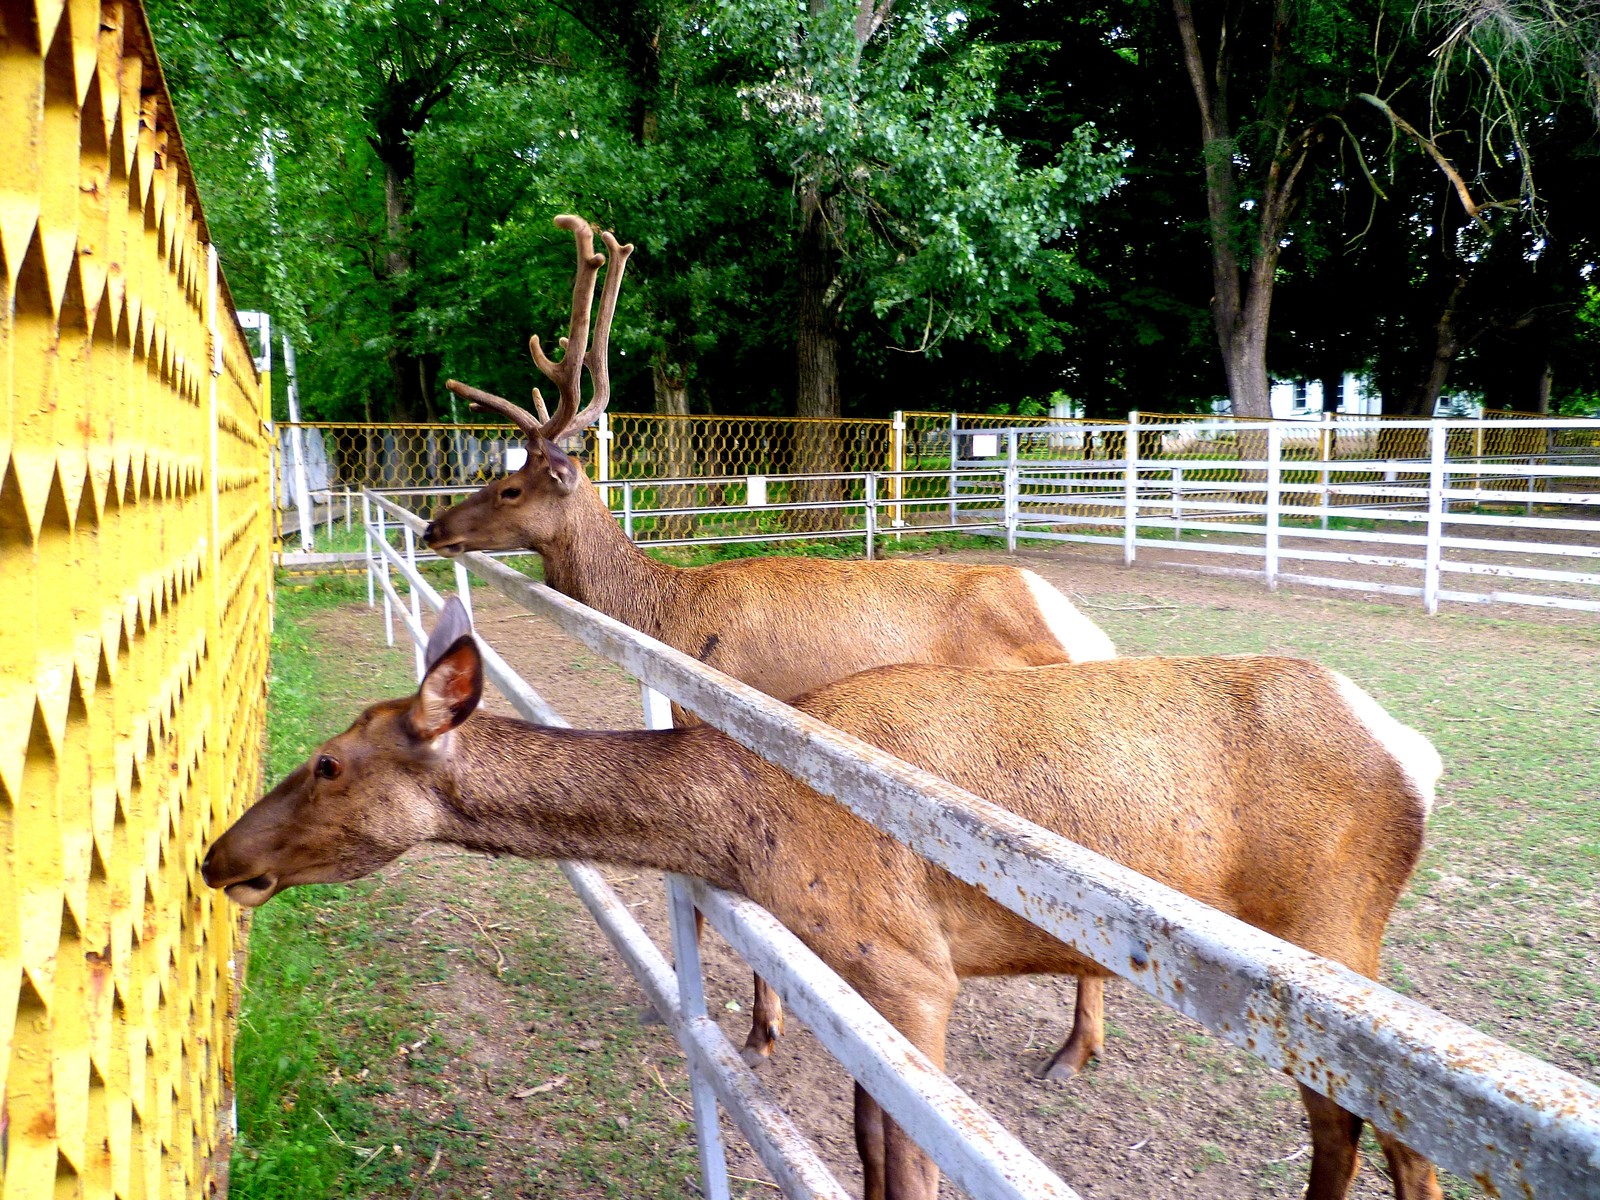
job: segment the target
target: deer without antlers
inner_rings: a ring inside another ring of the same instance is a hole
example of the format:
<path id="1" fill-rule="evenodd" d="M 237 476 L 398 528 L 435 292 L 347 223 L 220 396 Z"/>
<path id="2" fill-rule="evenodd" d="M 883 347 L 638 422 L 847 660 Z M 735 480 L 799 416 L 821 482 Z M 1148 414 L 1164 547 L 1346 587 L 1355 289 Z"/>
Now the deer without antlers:
<path id="1" fill-rule="evenodd" d="M 262 799 L 212 846 L 202 866 L 206 882 L 252 907 L 295 884 L 356 879 L 430 839 L 497 854 L 578 859 L 686 873 L 748 896 L 777 916 L 936 1063 L 943 1063 L 946 1027 L 962 977 L 1014 973 L 1105 974 L 1105 970 L 707 725 L 654 732 L 572 732 L 479 713 L 483 665 L 458 601 L 429 640 L 429 668 L 416 696 L 375 705 Z M 801 698 L 798 708 L 1261 929 L 1376 978 L 1384 925 L 1418 858 L 1440 764 L 1432 746 L 1348 680 L 1308 662 L 1270 657 L 1129 659 L 1004 671 L 907 665 L 866 671 Z M 855 1123 L 868 1200 L 935 1200 L 938 1171 L 858 1086 Z M 1356 1171 L 1361 1119 L 1302 1086 L 1312 1134 L 1309 1200 L 1342 1200 Z M 1379 1132 L 1400 1200 L 1440 1200 L 1433 1167 L 1388 1132 Z"/>
<path id="2" fill-rule="evenodd" d="M 779 557 L 733 560 L 683 570 L 649 557 L 630 541 L 580 467 L 554 443 L 598 419 L 610 396 L 605 351 L 629 247 L 602 233 L 611 255 L 591 349 L 585 350 L 589 314 L 602 257 L 594 252 L 592 229 L 577 216 L 561 216 L 555 223 L 575 234 L 578 268 L 564 358 L 558 365 L 542 354 L 537 336 L 530 342 L 535 364 L 560 389 L 557 413 L 547 418 L 540 393 L 533 391 L 538 417 L 508 401 L 452 380 L 446 385 L 473 405 L 511 420 L 527 437 L 528 459 L 522 468 L 436 515 L 423 536 L 440 555 L 522 548 L 540 553 L 548 585 L 783 701 L 863 669 L 906 662 L 1003 668 L 1114 657 L 1112 641 L 1038 574 L 1012 567 L 905 560 L 855 562 Z M 1040 1074 L 1064 1077 L 1084 1068 L 1103 1046 L 1103 982 L 1094 978 L 1082 981 L 1072 1034 Z M 745 1058 L 756 1065 L 769 1055 L 782 1026 L 782 1004 L 758 979 Z M 579 412 L 581 367 L 586 362 L 595 380 L 591 402 Z"/>

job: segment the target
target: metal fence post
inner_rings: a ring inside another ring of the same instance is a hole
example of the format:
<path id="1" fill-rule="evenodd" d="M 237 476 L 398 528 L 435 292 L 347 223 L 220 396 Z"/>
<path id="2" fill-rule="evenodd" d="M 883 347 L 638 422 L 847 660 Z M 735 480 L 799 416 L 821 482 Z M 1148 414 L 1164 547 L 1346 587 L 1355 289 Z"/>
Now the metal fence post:
<path id="1" fill-rule="evenodd" d="M 864 477 L 865 555 L 868 560 L 872 560 L 874 556 L 875 535 L 877 523 L 877 474 L 868 471 Z"/>
<path id="2" fill-rule="evenodd" d="M 469 575 L 464 564 L 458 560 L 454 562 L 454 572 L 458 595 L 467 612 L 470 623 L 473 618 L 473 608 L 471 596 Z"/>
<path id="3" fill-rule="evenodd" d="M 1278 585 L 1281 516 L 1282 448 L 1282 427 L 1275 422 L 1268 429 L 1267 449 L 1268 453 L 1265 502 L 1265 566 L 1266 582 L 1269 590 L 1276 590 Z"/>
<path id="4" fill-rule="evenodd" d="M 1321 529 L 1328 530 L 1330 523 L 1330 495 L 1331 473 L 1330 463 L 1333 455 L 1334 444 L 1334 415 L 1325 411 L 1322 417 L 1322 426 L 1319 431 L 1320 487 L 1319 499 L 1321 512 Z"/>
<path id="5" fill-rule="evenodd" d="M 1181 541 L 1182 498 L 1184 483 L 1183 467 L 1174 467 L 1172 471 L 1171 496 L 1173 503 L 1172 513 L 1174 541 Z"/>
<path id="6" fill-rule="evenodd" d="M 367 494 L 363 490 L 362 499 L 362 513 L 364 533 L 366 568 L 367 602 L 370 609 L 375 603 L 375 569 L 373 541 L 371 524 L 372 518 L 371 505 Z"/>
<path id="7" fill-rule="evenodd" d="M 949 459 L 950 471 L 948 484 L 949 504 L 949 516 L 948 523 L 953 526 L 958 523 L 958 507 L 957 498 L 958 492 L 956 467 L 958 440 L 957 413 L 951 413 L 949 432 Z"/>
<path id="8" fill-rule="evenodd" d="M 415 545 L 415 533 L 409 524 L 404 527 L 404 547 L 407 565 L 414 574 L 417 567 Z M 408 580 L 411 612 L 415 626 L 421 628 L 421 598 L 419 589 Z M 426 672 L 425 647 L 422 642 L 414 640 L 413 645 L 417 677 L 419 684 Z"/>
<path id="9" fill-rule="evenodd" d="M 633 494 L 631 481 L 624 480 L 622 485 L 623 495 L 623 524 L 624 532 L 629 540 L 633 540 Z"/>
<path id="10" fill-rule="evenodd" d="M 303 439 L 304 435 L 299 425 L 300 417 L 295 355 L 293 343 L 286 332 L 283 339 L 287 384 L 286 391 L 288 407 L 293 478 L 293 493 L 299 516 L 299 534 L 303 551 L 309 552 L 313 549 L 315 532 L 314 507 L 309 496 Z"/>
<path id="11" fill-rule="evenodd" d="M 384 613 L 386 645 L 390 647 L 394 646 L 394 630 L 393 607 L 388 587 L 383 590 L 384 600 Z M 387 545 L 386 515 L 380 507 L 377 515 L 379 540 Z M 383 557 L 380 563 L 383 579 L 386 584 L 391 580 L 387 556 Z"/>
<path id="12" fill-rule="evenodd" d="M 901 473 L 905 472 L 905 452 L 906 430 L 905 413 L 896 409 L 892 415 L 890 427 L 890 465 L 889 494 L 892 500 L 899 501 L 904 495 L 904 481 Z M 901 506 L 896 502 L 890 510 L 892 528 L 898 529 L 905 524 Z"/>
<path id="13" fill-rule="evenodd" d="M 595 424 L 596 452 L 595 450 L 596 482 L 605 482 L 611 479 L 610 446 L 612 433 L 609 425 L 608 414 L 602 413 Z"/>
<path id="14" fill-rule="evenodd" d="M 1003 487 L 1003 516 L 1008 552 L 1015 552 L 1016 548 L 1020 506 L 1019 472 L 1017 462 L 1017 431 L 1013 427 L 1007 429 L 1007 463 Z"/>
<path id="15" fill-rule="evenodd" d="M 1436 420 L 1430 424 L 1430 461 L 1428 479 L 1428 505 L 1423 592 L 1425 609 L 1431 615 L 1438 611 L 1441 569 L 1444 499 L 1447 435 L 1444 425 Z"/>
<path id="16" fill-rule="evenodd" d="M 1128 567 L 1134 564 L 1136 556 L 1138 495 L 1138 437 L 1139 417 L 1138 410 L 1129 413 L 1125 434 L 1124 477 L 1124 496 L 1125 516 L 1124 539 L 1124 562 Z"/>
<path id="17" fill-rule="evenodd" d="M 683 1019 L 689 1021 L 707 1015 L 694 906 L 684 877 L 668 873 L 666 880 L 670 932 Z M 687 1061 L 693 1104 L 693 1117 L 700 1164 L 702 1196 L 707 1200 L 729 1200 L 729 1184 L 717 1102 L 709 1080 L 691 1056 Z M 665 696 L 648 687 L 640 688 L 646 728 L 669 729 L 673 726 L 670 704 Z"/>

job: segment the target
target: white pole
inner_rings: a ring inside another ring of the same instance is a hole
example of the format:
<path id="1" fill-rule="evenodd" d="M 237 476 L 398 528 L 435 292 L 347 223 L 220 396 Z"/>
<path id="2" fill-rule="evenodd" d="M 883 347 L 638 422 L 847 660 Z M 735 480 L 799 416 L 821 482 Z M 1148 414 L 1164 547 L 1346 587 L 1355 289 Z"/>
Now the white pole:
<path id="1" fill-rule="evenodd" d="M 295 350 L 286 332 L 283 338 L 289 420 L 294 492 L 299 515 L 300 537 L 303 551 L 310 552 L 313 548 L 315 530 L 308 491 L 302 431 L 299 426 L 300 416 L 298 397 Z"/>
<path id="2" fill-rule="evenodd" d="M 372 525 L 372 507 L 368 496 L 363 491 L 362 500 L 362 511 L 365 541 L 365 555 L 367 567 L 367 601 L 369 608 L 375 606 L 375 569 Z"/>
<path id="3" fill-rule="evenodd" d="M 1282 428 L 1275 422 L 1268 428 L 1268 457 L 1266 489 L 1266 528 L 1265 565 L 1267 586 L 1271 590 L 1276 590 L 1278 585 L 1281 503 L 1282 447 Z"/>
<path id="4" fill-rule="evenodd" d="M 889 490 L 890 496 L 897 501 L 903 497 L 904 492 L 905 450 L 906 430 L 905 413 L 901 410 L 895 410 L 892 416 L 890 430 L 891 458 L 890 470 L 895 473 L 890 479 Z M 897 504 L 891 508 L 891 526 L 898 529 L 905 525 L 904 514 L 901 506 Z M 896 533 L 895 538 L 898 543 L 899 537 Z"/>
<path id="5" fill-rule="evenodd" d="M 1428 481 L 1428 511 L 1423 592 L 1425 608 L 1430 615 L 1437 613 L 1439 603 L 1441 546 L 1443 522 L 1443 493 L 1445 485 L 1445 459 L 1447 436 L 1443 423 L 1435 421 L 1430 428 L 1430 461 Z"/>
<path id="6" fill-rule="evenodd" d="M 1330 507 L 1331 461 L 1334 445 L 1335 418 L 1333 414 L 1325 411 L 1322 416 L 1322 427 L 1319 433 L 1319 457 L 1322 461 L 1320 472 L 1320 490 L 1321 528 L 1326 531 L 1330 525 Z"/>
<path id="7" fill-rule="evenodd" d="M 953 412 L 950 416 L 949 443 L 949 452 L 950 472 L 948 484 L 949 504 L 949 516 L 948 523 L 953 526 L 958 523 L 957 484 L 956 466 L 958 437 L 957 422 L 957 414 Z"/>
<path id="8" fill-rule="evenodd" d="M 1003 487 L 1003 518 L 1008 552 L 1014 553 L 1016 549 L 1020 506 L 1019 485 L 1019 475 L 1017 461 L 1017 439 L 1015 427 L 1007 428 L 1007 463 Z"/>
<path id="9" fill-rule="evenodd" d="M 1182 501 L 1184 482 L 1183 467 L 1174 467 L 1172 471 L 1172 483 L 1171 492 L 1173 503 L 1172 509 L 1174 541 L 1181 541 Z"/>
<path id="10" fill-rule="evenodd" d="M 875 473 L 867 472 L 864 479 L 865 556 L 870 562 L 874 557 L 874 545 L 877 520 L 877 477 Z"/>
<path id="11" fill-rule="evenodd" d="M 596 464 L 596 482 L 605 482 L 611 480 L 610 448 L 612 433 L 609 424 L 609 415 L 602 412 L 595 425 L 596 450 L 595 454 Z"/>
<path id="12" fill-rule="evenodd" d="M 1136 558 L 1138 481 L 1138 435 L 1139 417 L 1138 410 L 1129 412 L 1125 435 L 1124 498 L 1125 516 L 1124 539 L 1124 564 L 1132 567 Z"/>
<path id="13" fill-rule="evenodd" d="M 389 587 L 383 588 L 386 645 L 390 647 L 394 646 L 394 632 L 393 607 Z M 386 514 L 382 508 L 378 506 L 377 513 L 378 527 L 377 531 L 378 539 L 387 545 Z M 381 556 L 379 564 L 385 584 L 390 581 L 390 570 L 387 555 Z"/>
<path id="14" fill-rule="evenodd" d="M 686 1022 L 707 1016 L 702 969 L 693 903 L 684 877 L 668 873 L 666 877 L 669 923 L 682 1016 Z M 725 1153 L 721 1133 L 717 1101 L 709 1080 L 691 1056 L 688 1061 L 695 1131 L 701 1172 L 701 1192 L 705 1200 L 727 1200 L 730 1194 Z M 673 724 L 670 704 L 665 696 L 648 687 L 642 687 L 641 695 L 646 729 L 671 729 Z"/>
<path id="15" fill-rule="evenodd" d="M 406 524 L 403 528 L 404 536 L 404 545 L 407 564 L 414 577 L 417 568 L 414 529 Z M 420 629 L 422 624 L 421 613 L 421 596 L 418 587 L 408 579 L 411 614 L 414 626 Z M 419 684 L 426 672 L 425 642 L 413 639 L 417 679 Z"/>
<path id="16" fill-rule="evenodd" d="M 454 572 L 458 595 L 467 612 L 470 623 L 473 617 L 473 611 L 470 586 L 470 579 L 465 565 L 458 558 L 454 564 Z"/>

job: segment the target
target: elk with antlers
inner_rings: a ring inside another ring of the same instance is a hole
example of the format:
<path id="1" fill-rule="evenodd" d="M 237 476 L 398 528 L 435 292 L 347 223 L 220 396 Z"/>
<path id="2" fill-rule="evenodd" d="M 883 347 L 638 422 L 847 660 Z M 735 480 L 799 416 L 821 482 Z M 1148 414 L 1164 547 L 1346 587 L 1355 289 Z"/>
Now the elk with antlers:
<path id="1" fill-rule="evenodd" d="M 600 234 L 611 257 L 589 346 L 591 306 L 604 255 L 595 252 L 592 229 L 582 218 L 565 214 L 554 221 L 575 235 L 578 267 L 562 361 L 552 363 L 535 335 L 529 342 L 535 365 L 559 389 L 556 413 L 549 416 L 539 390 L 532 392 L 538 417 L 504 399 L 451 380 L 446 386 L 479 409 L 505 416 L 527 435 L 528 459 L 520 469 L 436 515 L 423 536 L 440 555 L 528 548 L 540 553 L 548 585 L 781 700 L 867 668 L 905 662 L 1004 667 L 1112 658 L 1116 650 L 1108 637 L 1036 573 L 1011 567 L 911 560 L 856 562 L 780 557 L 731 560 L 695 568 L 676 568 L 646 555 L 629 539 L 579 465 L 555 444 L 596 421 L 609 402 L 608 341 L 622 276 L 632 245 L 620 245 L 609 231 Z M 1041 1073 L 1062 1077 L 1082 1069 L 1103 1046 L 1103 983 L 1091 978 L 1082 982 L 1072 1035 Z M 782 1008 L 758 979 L 746 1057 L 755 1064 L 769 1055 L 782 1024 Z M 580 410 L 580 383 L 585 363 L 594 381 L 591 402 Z"/>
<path id="2" fill-rule="evenodd" d="M 357 879 L 427 840 L 498 854 L 583 860 L 684 873 L 746 895 L 772 912 L 936 1063 L 943 1063 L 947 1024 L 962 977 L 1047 972 L 1104 975 L 1105 970 L 713 728 L 701 724 L 664 731 L 572 732 L 476 712 L 484 683 L 480 655 L 458 600 L 448 607 L 428 646 L 429 668 L 416 696 L 374 705 L 252 808 L 208 850 L 203 877 L 242 905 L 258 906 L 289 885 Z M 1302 660 L 1246 657 L 1140 658 L 1005 671 L 907 665 L 866 671 L 799 699 L 797 708 L 1239 919 L 1375 978 L 1386 921 L 1417 861 L 1441 763 L 1428 739 L 1397 722 L 1350 680 Z M 868 1200 L 934 1200 L 938 1171 L 859 1086 L 855 1123 Z M 1356 1171 L 1361 1119 L 1302 1086 L 1312 1130 L 1309 1200 L 1342 1200 Z M 1387 1131 L 1378 1131 L 1400 1200 L 1440 1200 L 1433 1167 Z"/>

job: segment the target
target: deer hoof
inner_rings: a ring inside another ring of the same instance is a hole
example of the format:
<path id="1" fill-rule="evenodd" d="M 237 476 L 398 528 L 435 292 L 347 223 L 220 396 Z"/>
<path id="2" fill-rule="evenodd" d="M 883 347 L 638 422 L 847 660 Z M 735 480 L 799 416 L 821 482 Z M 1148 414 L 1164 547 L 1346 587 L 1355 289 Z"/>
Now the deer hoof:
<path id="1" fill-rule="evenodd" d="M 1067 1081 L 1084 1072 L 1095 1056 L 1092 1052 L 1081 1052 L 1071 1047 L 1065 1047 L 1050 1060 L 1033 1071 L 1036 1078 L 1061 1082 Z"/>
<path id="2" fill-rule="evenodd" d="M 744 1046 L 740 1050 L 741 1058 L 753 1069 L 759 1069 L 769 1062 L 781 1030 L 778 1026 L 769 1023 L 764 1026 L 758 1023 L 752 1026 Z"/>

